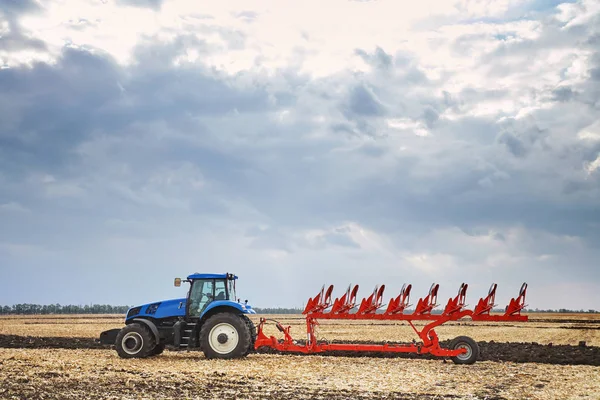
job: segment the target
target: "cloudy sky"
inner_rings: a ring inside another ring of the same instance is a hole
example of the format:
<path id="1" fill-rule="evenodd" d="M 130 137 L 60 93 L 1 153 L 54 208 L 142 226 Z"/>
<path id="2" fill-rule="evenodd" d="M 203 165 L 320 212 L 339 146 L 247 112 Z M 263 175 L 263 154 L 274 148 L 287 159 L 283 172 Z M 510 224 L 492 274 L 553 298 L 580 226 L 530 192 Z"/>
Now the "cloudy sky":
<path id="1" fill-rule="evenodd" d="M 300 306 L 324 284 L 335 283 L 337 296 L 351 283 L 361 284 L 359 295 L 368 295 L 376 284 L 386 283 L 386 301 L 406 282 L 414 284 L 414 303 L 435 282 L 440 283 L 440 303 L 454 295 L 461 282 L 469 283 L 468 302 L 472 307 L 494 281 L 499 284 L 497 299 L 501 307 L 528 281 L 530 308 L 600 308 L 600 3 L 596 1 L 489 0 L 351 1 L 347 0 L 190 2 L 185 0 L 0 0 L 0 302 L 135 304 L 185 295 L 185 288 L 173 288 L 172 278 L 195 272 L 237 272 L 239 294 L 256 306 Z"/>

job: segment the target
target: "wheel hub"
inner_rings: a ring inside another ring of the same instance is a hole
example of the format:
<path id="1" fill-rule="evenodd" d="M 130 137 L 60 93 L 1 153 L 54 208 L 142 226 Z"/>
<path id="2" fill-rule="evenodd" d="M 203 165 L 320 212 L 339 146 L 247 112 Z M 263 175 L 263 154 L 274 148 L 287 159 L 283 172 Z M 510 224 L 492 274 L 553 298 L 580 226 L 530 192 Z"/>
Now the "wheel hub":
<path id="1" fill-rule="evenodd" d="M 227 342 L 228 338 L 228 336 L 224 333 L 220 333 L 217 337 L 217 341 L 221 344 L 225 344 Z"/>
<path id="2" fill-rule="evenodd" d="M 240 340 L 239 335 L 235 327 L 228 323 L 219 323 L 211 329 L 208 335 L 208 341 L 211 349 L 220 354 L 228 354 L 235 350 Z"/>
<path id="3" fill-rule="evenodd" d="M 138 332 L 128 332 L 123 338 L 121 343 L 124 351 L 128 354 L 133 355 L 137 354 L 142 349 L 143 343 L 143 339 Z"/>
<path id="4" fill-rule="evenodd" d="M 457 356 L 459 359 L 464 360 L 468 359 L 471 357 L 472 351 L 471 347 L 465 344 L 462 344 L 458 346 L 457 345 L 456 349 L 464 349 L 467 351 L 464 353 L 462 353 Z"/>

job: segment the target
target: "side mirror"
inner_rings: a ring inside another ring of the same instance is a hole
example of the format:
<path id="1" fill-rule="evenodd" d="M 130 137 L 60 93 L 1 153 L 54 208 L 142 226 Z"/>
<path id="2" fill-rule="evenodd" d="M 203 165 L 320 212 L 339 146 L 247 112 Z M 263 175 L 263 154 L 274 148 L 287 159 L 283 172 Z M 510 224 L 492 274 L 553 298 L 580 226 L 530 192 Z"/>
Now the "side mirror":
<path id="1" fill-rule="evenodd" d="M 175 278 L 174 282 L 174 286 L 176 287 L 180 287 L 181 285 L 181 278 Z"/>

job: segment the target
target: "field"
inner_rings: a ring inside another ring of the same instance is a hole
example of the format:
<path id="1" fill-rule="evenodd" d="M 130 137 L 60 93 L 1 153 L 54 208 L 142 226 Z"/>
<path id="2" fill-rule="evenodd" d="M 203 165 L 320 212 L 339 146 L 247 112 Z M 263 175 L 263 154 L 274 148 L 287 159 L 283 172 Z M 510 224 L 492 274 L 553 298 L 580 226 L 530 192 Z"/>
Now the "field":
<path id="1" fill-rule="evenodd" d="M 0 316 L 0 399 L 117 399 L 128 398 L 272 399 L 520 399 L 600 399 L 600 314 L 532 314 L 528 323 L 474 323 L 467 320 L 436 329 L 442 341 L 466 334 L 479 342 L 482 353 L 478 362 L 469 366 L 454 365 L 451 361 L 416 355 L 344 354 L 340 356 L 275 354 L 264 351 L 236 360 L 206 360 L 200 352 L 168 350 L 159 356 L 147 359 L 121 360 L 110 346 L 103 346 L 95 341 L 101 331 L 122 326 L 123 316 L 108 315 L 84 316 Z M 364 342 L 408 342 L 415 338 L 410 327 L 401 322 L 341 321 L 321 321 L 317 338 L 325 340 Z M 293 327 L 292 334 L 300 340 L 305 336 L 304 319 L 299 315 L 269 316 Z M 267 333 L 280 337 L 279 332 L 271 325 Z"/>

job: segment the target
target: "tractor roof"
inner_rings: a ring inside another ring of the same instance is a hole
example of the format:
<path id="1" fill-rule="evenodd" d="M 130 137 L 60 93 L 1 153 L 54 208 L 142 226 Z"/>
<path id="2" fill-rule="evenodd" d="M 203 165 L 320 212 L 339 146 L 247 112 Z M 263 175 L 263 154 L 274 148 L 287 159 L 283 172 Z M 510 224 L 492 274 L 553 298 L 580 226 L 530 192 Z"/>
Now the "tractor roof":
<path id="1" fill-rule="evenodd" d="M 187 279 L 191 280 L 198 279 L 227 279 L 225 278 L 234 279 L 238 279 L 238 277 L 233 274 L 229 273 L 216 274 L 210 273 L 195 273 L 188 276 Z"/>

